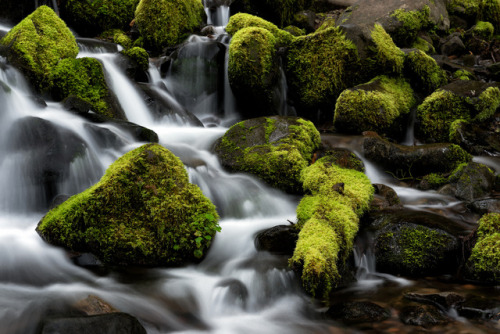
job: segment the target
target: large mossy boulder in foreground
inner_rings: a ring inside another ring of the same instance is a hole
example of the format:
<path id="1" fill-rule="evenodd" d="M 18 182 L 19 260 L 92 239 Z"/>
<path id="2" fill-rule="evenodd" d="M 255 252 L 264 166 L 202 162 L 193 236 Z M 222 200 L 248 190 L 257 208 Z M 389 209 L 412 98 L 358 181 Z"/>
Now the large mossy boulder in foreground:
<path id="1" fill-rule="evenodd" d="M 8 60 L 23 71 L 35 85 L 39 89 L 44 88 L 49 78 L 49 74 L 61 59 L 70 58 L 75 58 L 79 51 L 75 38 L 64 22 L 56 15 L 52 9 L 46 6 L 41 6 L 29 15 L 13 28 L 9 32 L 0 42 L 0 45 L 8 46 Z"/>
<path id="2" fill-rule="evenodd" d="M 483 216 L 479 221 L 479 226 L 477 230 L 477 242 L 473 247 L 471 255 L 467 261 L 466 270 L 466 277 L 486 283 L 495 284 L 500 284 L 500 213 L 491 213 Z"/>
<path id="3" fill-rule="evenodd" d="M 326 298 L 331 290 L 340 284 L 346 261 L 352 250 L 354 238 L 358 230 L 359 218 L 368 208 L 373 197 L 374 189 L 365 174 L 356 170 L 342 168 L 332 162 L 336 158 L 327 156 L 320 159 L 300 173 L 304 188 L 309 193 L 302 199 L 297 208 L 298 225 L 300 229 L 298 241 L 293 256 L 289 261 L 291 266 L 301 275 L 302 284 L 307 292 L 319 298 Z"/>
<path id="4" fill-rule="evenodd" d="M 135 14 L 135 22 L 144 40 L 146 47 L 151 48 L 156 51 L 160 51 L 165 47 L 174 45 L 180 42 L 183 36 L 201 26 L 205 14 L 203 5 L 201 0 L 141 0 L 136 9 Z"/>
<path id="5" fill-rule="evenodd" d="M 215 151 L 224 167 L 232 171 L 247 172 L 255 175 L 274 187 L 290 193 L 302 193 L 302 185 L 300 175 L 301 171 L 309 165 L 313 154 L 320 144 L 320 134 L 311 122 L 295 117 L 286 117 L 274 116 L 272 117 L 264 117 L 247 120 L 233 125 L 222 138 L 218 140 L 215 146 Z"/>
<path id="6" fill-rule="evenodd" d="M 406 80 L 399 78 L 392 78 L 385 76 L 379 76 L 367 83 L 343 91 L 339 97 L 336 104 L 334 118 L 334 124 L 338 132 L 359 134 L 365 131 L 373 131 L 386 134 L 392 137 L 401 137 L 405 129 L 400 129 L 400 123 L 407 123 L 405 122 L 396 122 L 397 119 L 409 114 L 412 107 L 415 103 L 415 99 L 413 95 L 413 91 L 410 85 Z"/>
<path id="7" fill-rule="evenodd" d="M 205 197 L 197 186 L 189 183 L 188 176 L 182 162 L 169 151 L 157 144 L 147 144 L 126 154 L 111 165 L 98 183 L 83 192 L 72 197 L 49 212 L 38 224 L 37 231 L 47 242 L 73 251 L 94 253 L 103 263 L 121 265 L 159 266 L 181 265 L 198 260 L 204 256 L 215 234 L 219 229 L 217 213 L 213 204 Z"/>
<path id="8" fill-rule="evenodd" d="M 491 118 L 495 113 L 500 104 L 500 91 L 498 84 L 467 80 L 458 80 L 440 88 L 426 98 L 423 102 L 417 109 L 417 124 L 415 129 L 417 137 L 427 142 L 446 142 L 453 141 L 455 136 L 454 129 L 459 122 L 482 122 Z"/>
<path id="9" fill-rule="evenodd" d="M 275 98 L 275 89 L 278 81 L 279 69 L 276 54 L 276 40 L 272 33 L 263 28 L 255 27 L 248 27 L 237 31 L 232 38 L 229 47 L 229 54 L 228 75 L 231 88 L 237 98 L 242 113 L 249 118 L 261 116 L 267 116 L 278 112 L 272 113 L 269 111 L 278 108 L 272 108 Z"/>

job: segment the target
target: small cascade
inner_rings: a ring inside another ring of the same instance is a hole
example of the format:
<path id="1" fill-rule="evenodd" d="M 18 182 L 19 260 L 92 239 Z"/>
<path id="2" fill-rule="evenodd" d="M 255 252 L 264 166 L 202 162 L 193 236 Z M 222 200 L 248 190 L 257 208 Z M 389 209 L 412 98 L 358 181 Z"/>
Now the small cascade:
<path id="1" fill-rule="evenodd" d="M 406 131 L 405 137 L 402 143 L 400 144 L 408 146 L 412 146 L 417 144 L 414 133 L 416 131 L 414 130 L 416 119 L 416 109 L 415 109 L 410 112 L 410 114 L 408 122 L 408 127 Z"/>

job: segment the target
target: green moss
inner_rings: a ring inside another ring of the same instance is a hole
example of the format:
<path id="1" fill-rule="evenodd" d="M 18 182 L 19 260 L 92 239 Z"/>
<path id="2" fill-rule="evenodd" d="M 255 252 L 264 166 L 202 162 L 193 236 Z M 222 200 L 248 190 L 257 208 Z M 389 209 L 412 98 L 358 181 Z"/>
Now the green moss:
<path id="1" fill-rule="evenodd" d="M 201 192 L 197 186 L 189 183 L 187 173 L 181 161 L 166 149 L 156 144 L 148 144 L 127 153 L 110 166 L 99 182 L 85 191 L 74 196 L 48 213 L 39 223 L 37 230 L 47 242 L 76 251 L 92 252 L 105 263 L 112 264 L 143 265 L 177 265 L 200 258 L 206 252 L 216 232 L 220 230 L 217 214 L 213 205 Z"/>
<path id="2" fill-rule="evenodd" d="M 300 28 L 296 26 L 290 25 L 292 26 L 288 26 L 283 29 L 285 31 L 296 37 L 305 35 L 306 33 L 306 31 L 305 30 Z"/>
<path id="3" fill-rule="evenodd" d="M 457 119 L 451 123 L 449 133 L 449 141 L 453 143 L 458 143 L 462 142 L 461 129 L 462 131 L 463 126 L 470 123 L 463 119 Z"/>
<path id="4" fill-rule="evenodd" d="M 500 89 L 497 87 L 489 87 L 479 95 L 479 100 L 477 104 L 475 104 L 476 113 L 477 113 L 473 120 L 484 121 L 492 117 L 500 106 Z"/>
<path id="5" fill-rule="evenodd" d="M 415 40 L 411 46 L 411 48 L 415 48 L 420 50 L 426 53 L 427 54 L 434 54 L 437 52 L 436 51 L 433 45 L 426 40 L 422 38 L 417 36 Z"/>
<path id="6" fill-rule="evenodd" d="M 458 70 L 454 72 L 453 76 L 455 79 L 464 80 L 472 80 L 474 79 L 474 75 L 468 71 L 461 69 L 463 70 Z"/>
<path id="7" fill-rule="evenodd" d="M 331 106 L 342 91 L 358 80 L 354 74 L 358 69 L 359 60 L 356 48 L 352 41 L 348 40 L 339 28 L 329 28 L 322 31 L 297 38 L 292 42 L 287 55 L 287 78 L 290 90 L 302 107 L 315 110 L 319 107 L 325 105 Z"/>
<path id="8" fill-rule="evenodd" d="M 422 178 L 421 183 L 422 184 L 420 185 L 425 184 L 425 190 L 430 189 L 437 189 L 447 183 L 448 179 L 441 174 L 437 173 L 432 173 L 427 175 L 426 175 Z"/>
<path id="9" fill-rule="evenodd" d="M 270 102 L 272 99 L 272 90 L 274 83 L 273 77 L 275 77 L 274 72 L 277 67 L 274 56 L 276 47 L 276 39 L 269 31 L 263 28 L 255 27 L 250 27 L 239 30 L 231 40 L 229 48 L 229 58 L 228 69 L 229 81 L 234 91 L 242 91 L 255 97 Z"/>
<path id="10" fill-rule="evenodd" d="M 122 51 L 123 54 L 128 57 L 137 64 L 142 71 L 147 71 L 149 67 L 149 55 L 145 49 L 138 47 L 133 47 L 133 48 L 126 50 Z"/>
<path id="11" fill-rule="evenodd" d="M 319 147 L 320 141 L 319 133 L 311 122 L 292 117 L 285 118 L 281 117 L 263 117 L 238 123 L 231 127 L 216 145 L 216 151 L 225 167 L 235 171 L 247 172 L 257 176 L 272 186 L 291 193 L 302 193 L 302 186 L 300 180 L 300 173 L 311 161 L 313 152 Z"/>
<path id="12" fill-rule="evenodd" d="M 140 0 L 67 0 L 62 3 L 61 9 L 64 19 L 75 29 L 80 33 L 87 36 L 94 36 L 99 34 L 104 31 L 112 29 L 127 29 L 134 16 L 134 12 Z"/>
<path id="13" fill-rule="evenodd" d="M 423 52 L 424 51 L 417 50 L 407 53 L 405 61 L 405 73 L 408 78 L 410 78 L 412 83 L 415 88 L 421 90 L 426 93 L 429 93 L 446 84 L 448 80 L 445 71 L 439 67 L 434 59 Z"/>
<path id="14" fill-rule="evenodd" d="M 330 17 L 326 17 L 323 22 L 316 30 L 316 32 L 322 31 L 327 29 L 330 28 L 335 27 L 335 23 L 336 23 L 334 18 Z"/>
<path id="15" fill-rule="evenodd" d="M 427 5 L 422 10 L 418 11 L 408 11 L 404 9 L 398 9 L 391 14 L 391 16 L 398 20 L 403 26 L 397 30 L 393 37 L 398 45 L 411 45 L 415 39 L 418 32 L 432 26 L 432 22 L 430 20 L 430 9 Z"/>
<path id="16" fill-rule="evenodd" d="M 368 83 L 344 91 L 339 97 L 336 104 L 334 118 L 334 124 L 343 131 L 354 133 L 359 133 L 365 131 L 387 132 L 400 115 L 408 114 L 415 103 L 415 99 L 410 84 L 405 80 L 401 78 L 392 78 L 385 76 L 380 76 L 375 78 Z"/>
<path id="17" fill-rule="evenodd" d="M 371 37 L 376 45 L 376 51 L 377 65 L 382 67 L 390 69 L 395 73 L 402 73 L 405 57 L 404 52 L 395 45 L 391 37 L 384 29 L 380 24 L 376 23 L 371 33 Z"/>
<path id="18" fill-rule="evenodd" d="M 109 92 L 105 80 L 101 64 L 98 60 L 91 58 L 80 58 L 76 59 L 65 59 L 61 60 L 51 73 L 51 89 L 53 96 L 56 100 L 62 100 L 71 95 L 76 96 L 90 103 L 93 107 L 95 112 L 110 117 L 114 117 L 111 108 L 108 104 Z"/>
<path id="19" fill-rule="evenodd" d="M 458 145 L 453 144 L 448 148 L 445 159 L 450 163 L 450 169 L 456 168 L 461 165 L 468 162 L 472 161 L 472 156 Z"/>
<path id="20" fill-rule="evenodd" d="M 202 24 L 205 13 L 201 0 L 141 0 L 136 9 L 135 14 L 135 21 L 146 45 L 150 47 L 154 50 L 160 50 L 165 47 L 174 45 L 180 42 L 185 33 L 191 32 Z"/>
<path id="21" fill-rule="evenodd" d="M 8 60 L 23 70 L 35 84 L 36 88 L 43 89 L 46 85 L 51 72 L 61 59 L 70 58 L 75 58 L 79 51 L 75 38 L 64 22 L 47 6 L 41 6 L 12 29 L 9 32 L 0 42 L 0 45 L 9 46 Z"/>
<path id="22" fill-rule="evenodd" d="M 326 298 L 331 290 L 339 283 L 341 277 L 340 268 L 344 265 L 347 258 L 352 251 L 354 237 L 358 230 L 359 216 L 367 209 L 373 197 L 374 190 L 369 180 L 363 173 L 350 169 L 344 169 L 332 163 L 328 157 L 324 157 L 302 171 L 301 177 L 305 190 L 311 193 L 303 198 L 297 208 L 298 225 L 301 229 L 293 257 L 288 261 L 292 267 L 301 273 L 302 283 L 307 292 L 317 297 Z"/>
<path id="23" fill-rule="evenodd" d="M 293 41 L 295 37 L 287 31 L 279 29 L 276 25 L 259 17 L 253 15 L 242 13 L 236 13 L 238 14 L 232 15 L 225 29 L 226 29 L 227 33 L 233 36 L 240 30 L 244 28 L 253 27 L 257 27 L 265 29 L 272 33 L 276 40 L 279 46 L 284 46 L 288 45 Z"/>
<path id="24" fill-rule="evenodd" d="M 476 23 L 478 21 L 484 21 L 491 22 L 495 30 L 500 29 L 500 5 L 498 0 L 449 0 L 447 3 L 447 9 L 450 14 L 456 15 L 468 20 L 471 25 Z"/>
<path id="25" fill-rule="evenodd" d="M 482 217 L 479 222 L 479 227 L 477 232 L 478 236 L 478 240 L 473 249 L 468 262 L 469 267 L 472 273 L 473 278 L 482 280 L 486 282 L 497 284 L 500 282 L 500 213 L 490 213 Z"/>
<path id="26" fill-rule="evenodd" d="M 132 45 L 132 41 L 130 37 L 121 30 L 117 29 L 113 29 L 103 32 L 100 36 L 100 38 L 103 39 L 109 40 L 114 43 L 119 44 L 125 49 L 129 49 Z"/>
<path id="27" fill-rule="evenodd" d="M 494 30 L 495 30 L 493 26 L 490 22 L 478 21 L 480 22 L 477 22 L 472 31 L 474 36 L 476 36 L 488 41 L 491 40 L 494 34 Z"/>
<path id="28" fill-rule="evenodd" d="M 500 27 L 500 2 L 497 0 L 482 0 L 481 2 L 479 20 L 490 22 L 496 31 L 499 31 Z"/>

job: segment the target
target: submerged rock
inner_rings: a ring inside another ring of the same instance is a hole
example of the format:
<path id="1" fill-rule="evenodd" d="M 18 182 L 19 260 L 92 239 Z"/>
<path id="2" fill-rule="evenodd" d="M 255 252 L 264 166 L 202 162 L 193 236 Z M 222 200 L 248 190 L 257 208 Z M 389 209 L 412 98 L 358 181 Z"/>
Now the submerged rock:
<path id="1" fill-rule="evenodd" d="M 127 153 L 110 166 L 101 180 L 95 185 L 83 192 L 74 196 L 48 213 L 37 226 L 37 231 L 43 239 L 50 243 L 73 251 L 90 252 L 96 255 L 106 264 L 159 266 L 180 265 L 200 260 L 208 249 L 215 234 L 220 229 L 217 222 L 218 218 L 214 205 L 203 195 L 198 187 L 189 183 L 186 171 L 180 160 L 167 150 L 156 144 L 148 144 Z"/>
<path id="2" fill-rule="evenodd" d="M 421 293 L 417 292 L 405 293 L 404 297 L 410 300 L 423 303 L 431 304 L 438 307 L 443 310 L 448 310 L 453 307 L 456 308 L 460 305 L 465 301 L 465 297 L 463 295 L 453 292 L 426 293 Z"/>
<path id="3" fill-rule="evenodd" d="M 330 318 L 341 321 L 348 324 L 370 323 L 383 321 L 389 318 L 390 314 L 389 310 L 369 301 L 355 301 L 349 302 L 337 303 L 331 306 L 325 314 Z"/>
<path id="4" fill-rule="evenodd" d="M 60 318 L 46 319 L 41 326 L 42 328 L 40 332 L 42 334 L 66 333 L 79 334 L 96 334 L 100 333 L 115 334 L 146 334 L 147 332 L 136 318 L 126 313 L 111 313 L 107 314 L 90 316 Z"/>
<path id="5" fill-rule="evenodd" d="M 416 326 L 420 326 L 428 328 L 438 325 L 442 325 L 447 323 L 451 321 L 451 319 L 447 317 L 436 307 L 432 305 L 423 305 L 419 306 L 408 306 L 402 309 L 399 315 L 400 320 L 405 324 L 410 325 Z"/>

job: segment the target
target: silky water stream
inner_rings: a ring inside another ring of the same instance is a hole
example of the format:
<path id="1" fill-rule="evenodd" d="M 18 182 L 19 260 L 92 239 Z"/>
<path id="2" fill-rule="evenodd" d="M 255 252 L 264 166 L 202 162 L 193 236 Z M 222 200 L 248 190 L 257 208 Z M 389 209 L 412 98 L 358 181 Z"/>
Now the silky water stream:
<path id="1" fill-rule="evenodd" d="M 96 295 L 120 310 L 138 318 L 149 333 L 306 333 L 359 332 L 363 329 L 352 329 L 324 319 L 320 314 L 323 309 L 301 290 L 297 277 L 287 266 L 287 258 L 256 251 L 253 239 L 258 231 L 295 220 L 295 208 L 299 199 L 270 188 L 249 175 L 226 173 L 209 149 L 237 117 L 227 78 L 227 36 L 192 37 L 180 52 L 179 60 L 164 77 L 154 65 L 150 69 L 150 85 L 172 104 L 191 111 L 207 126 L 194 127 L 180 117 L 155 118 L 144 102 L 139 91 L 115 62 L 119 55 L 107 48 L 88 48 L 82 42 L 80 57 L 95 57 L 103 63 L 108 81 L 129 120 L 152 129 L 159 135 L 160 143 L 182 159 L 191 178 L 216 205 L 221 218 L 222 232 L 218 234 L 207 257 L 198 265 L 172 269 L 137 269 L 112 270 L 95 267 L 91 270 L 75 265 L 63 250 L 44 243 L 35 232 L 36 224 L 46 211 L 47 197 L 54 193 L 73 194 L 82 191 L 97 181 L 111 163 L 124 153 L 140 145 L 130 135 L 111 125 L 91 124 L 79 117 L 65 111 L 59 103 L 49 102 L 45 108 L 32 96 L 31 89 L 22 76 L 0 57 L 0 232 L 0 334 L 35 333 L 39 323 L 47 314 L 60 312 L 89 295 Z M 34 118 L 59 130 L 62 138 L 77 137 L 83 152 L 51 186 L 51 192 L 47 195 L 46 186 L 35 181 L 38 151 L 11 139 L 23 137 L 17 132 L 27 128 L 21 125 Z M 376 272 L 372 256 L 361 244 L 357 247 L 358 283 L 334 294 L 334 298 L 352 300 L 372 300 L 391 307 L 404 290 L 418 286 L 440 288 L 441 283 L 434 280 L 411 281 Z M 406 204 L 422 210 L 452 206 L 449 199 L 400 187 L 366 161 L 367 172 L 372 181 L 393 185 Z M 393 317 L 378 327 L 379 332 L 389 331 L 411 332 Z M 363 156 L 356 139 L 338 137 L 333 139 L 335 146 L 348 147 Z M 460 321 L 461 327 L 450 327 L 450 333 L 460 329 L 475 330 L 473 325 Z M 199 74 L 215 74 L 222 82 L 203 77 Z M 446 285 L 443 289 L 461 290 L 461 285 Z M 213 17 L 214 23 L 223 25 L 225 19 Z M 216 58 L 222 59 L 222 70 L 212 60 Z M 435 198 L 422 204 L 420 199 Z M 108 138 L 104 144 L 102 133 Z"/>

